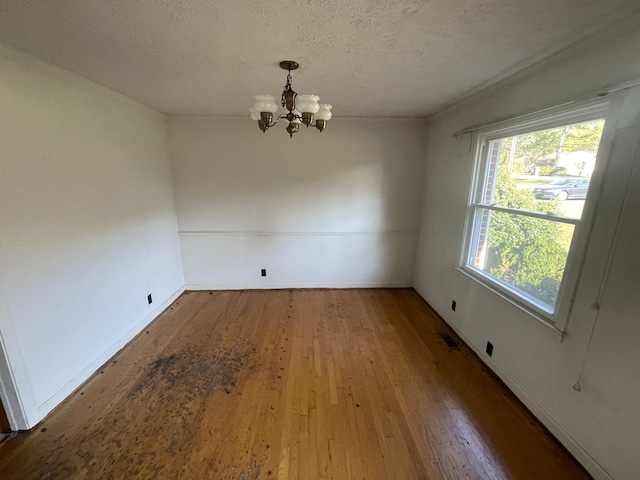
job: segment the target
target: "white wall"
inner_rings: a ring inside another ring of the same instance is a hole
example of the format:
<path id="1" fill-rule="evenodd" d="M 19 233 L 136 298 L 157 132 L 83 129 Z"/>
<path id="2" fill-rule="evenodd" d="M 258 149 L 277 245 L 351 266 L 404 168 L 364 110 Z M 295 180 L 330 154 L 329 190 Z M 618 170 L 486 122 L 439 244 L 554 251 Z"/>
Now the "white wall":
<path id="1" fill-rule="evenodd" d="M 248 117 L 225 119 L 189 118 L 171 119 L 169 125 L 170 150 L 176 181 L 176 201 L 185 276 L 187 288 L 266 288 L 285 287 L 406 286 L 411 284 L 419 226 L 424 150 L 424 121 L 411 120 L 332 119 L 324 132 L 304 128 L 291 139 L 280 124 L 263 134 Z M 267 268 L 267 277 L 260 277 L 261 268 Z"/>
<path id="2" fill-rule="evenodd" d="M 538 416 L 597 478 L 637 479 L 640 472 L 640 458 L 637 454 L 640 420 L 640 250 L 637 245 L 640 234 L 640 86 L 612 96 L 613 104 L 623 106 L 619 116 L 610 120 L 617 122 L 602 192 L 598 199 L 594 226 L 566 336 L 562 342 L 550 334 L 550 329 L 456 270 L 462 243 L 462 234 L 474 158 L 465 145 L 469 138 L 453 139 L 452 133 L 467 127 L 525 113 L 563 102 L 620 82 L 640 79 L 640 65 L 637 47 L 640 43 L 640 28 L 622 24 L 617 32 L 596 37 L 525 74 L 454 106 L 433 118 L 429 127 L 422 223 L 416 271 L 416 288 L 466 340 L 487 363 Z M 585 353 L 587 357 L 581 392 L 573 390 Z M 608 282 L 604 283 L 609 246 L 615 246 Z M 599 314 L 591 308 L 601 285 L 604 289 Z M 490 359 L 483 351 L 488 339 L 496 346 Z M 623 211 L 619 240 L 614 242 L 618 214 Z M 596 328 L 590 349 L 587 342 L 595 321 Z M 451 299 L 457 300 L 457 312 L 450 310 Z"/>
<path id="3" fill-rule="evenodd" d="M 138 104 L 93 83 L 0 45 L 0 219 L 0 330 L 4 355 L 0 360 L 4 402 L 21 402 L 26 419 L 9 405 L 14 428 L 25 428 L 33 426 L 151 320 L 182 289 L 183 281 L 164 118 Z M 147 293 L 153 294 L 154 303 L 147 305 Z M 16 386 L 18 398 L 11 394 Z"/>

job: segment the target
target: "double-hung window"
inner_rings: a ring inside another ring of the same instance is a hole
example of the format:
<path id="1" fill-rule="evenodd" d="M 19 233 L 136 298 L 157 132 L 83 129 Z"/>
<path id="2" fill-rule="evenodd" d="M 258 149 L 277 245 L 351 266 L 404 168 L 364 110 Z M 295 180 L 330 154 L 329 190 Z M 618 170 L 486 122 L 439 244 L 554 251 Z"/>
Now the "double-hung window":
<path id="1" fill-rule="evenodd" d="M 584 233 L 584 226 L 590 219 L 582 217 L 584 206 L 595 190 L 591 177 L 596 169 L 597 154 L 605 121 L 607 103 L 600 103 L 524 121 L 507 123 L 478 132 L 474 178 L 471 190 L 467 225 L 461 265 L 464 271 L 489 288 L 548 323 L 560 325 L 568 310 L 577 279 L 583 242 L 577 242 L 577 236 Z"/>

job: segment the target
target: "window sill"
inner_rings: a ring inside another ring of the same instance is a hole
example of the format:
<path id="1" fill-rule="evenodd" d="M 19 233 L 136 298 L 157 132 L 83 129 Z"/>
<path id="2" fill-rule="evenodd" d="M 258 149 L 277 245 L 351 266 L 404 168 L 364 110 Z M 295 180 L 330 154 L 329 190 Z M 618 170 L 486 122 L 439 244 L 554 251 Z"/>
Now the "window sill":
<path id="1" fill-rule="evenodd" d="M 540 325 L 544 327 L 544 331 L 557 341 L 562 342 L 565 335 L 565 332 L 557 328 L 551 320 L 538 312 L 516 301 L 508 295 L 477 276 L 462 268 L 457 266 L 453 268 L 466 277 L 472 280 L 490 291 L 516 308 L 527 314 L 529 316 L 536 320 L 536 324 Z"/>

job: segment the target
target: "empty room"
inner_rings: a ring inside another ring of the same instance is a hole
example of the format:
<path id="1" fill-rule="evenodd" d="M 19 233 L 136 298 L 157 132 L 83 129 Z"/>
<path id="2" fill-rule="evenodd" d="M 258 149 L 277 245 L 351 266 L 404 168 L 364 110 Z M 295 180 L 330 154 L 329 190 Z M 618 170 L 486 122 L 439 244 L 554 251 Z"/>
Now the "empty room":
<path id="1" fill-rule="evenodd" d="M 195 1 L 0 0 L 0 478 L 9 480 L 126 479 L 428 479 L 571 479 L 634 480 L 640 477 L 640 221 L 640 6 L 636 0 L 394 1 Z"/>

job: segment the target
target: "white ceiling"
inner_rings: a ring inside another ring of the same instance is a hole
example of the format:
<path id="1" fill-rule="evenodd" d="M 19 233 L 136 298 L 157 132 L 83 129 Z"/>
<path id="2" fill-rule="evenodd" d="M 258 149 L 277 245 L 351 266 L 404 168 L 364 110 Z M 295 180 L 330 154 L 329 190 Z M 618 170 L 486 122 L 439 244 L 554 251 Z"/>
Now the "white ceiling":
<path id="1" fill-rule="evenodd" d="M 639 12 L 639 0 L 287 0 L 0 0 L 0 40 L 111 88 L 164 113 L 182 115 L 245 115 L 256 93 L 280 94 L 287 73 L 277 66 L 280 60 L 297 60 L 302 67 L 293 74 L 293 88 L 300 93 L 317 93 L 323 102 L 333 103 L 335 116 L 425 116 L 458 99 L 526 67 L 620 19 Z"/>

